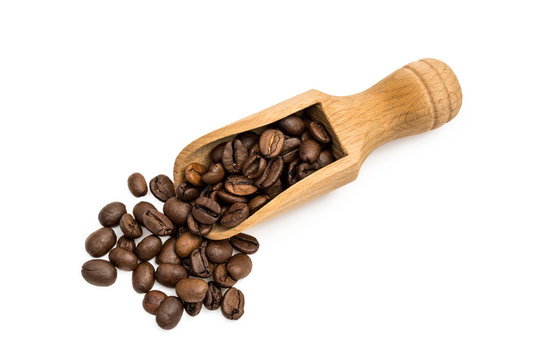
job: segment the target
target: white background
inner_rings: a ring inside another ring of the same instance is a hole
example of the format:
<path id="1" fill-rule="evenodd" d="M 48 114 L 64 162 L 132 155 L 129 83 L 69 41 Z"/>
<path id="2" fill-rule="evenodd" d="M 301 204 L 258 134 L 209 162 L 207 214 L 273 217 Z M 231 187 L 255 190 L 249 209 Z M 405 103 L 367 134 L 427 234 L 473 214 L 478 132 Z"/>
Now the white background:
<path id="1" fill-rule="evenodd" d="M 0 87 L 1 225 L 1 358 L 170 358 L 277 359 L 281 358 L 388 359 L 540 359 L 540 216 L 540 125 L 538 112 L 540 71 L 538 12 L 532 2 L 408 1 L 362 3 L 357 1 L 300 2 L 174 1 L 17 1 L 0 1 Z M 355 182 L 251 230 L 261 243 L 251 275 L 237 284 L 246 296 L 246 314 L 238 322 L 228 321 L 218 312 L 203 311 L 196 319 L 186 315 L 173 331 L 162 331 L 141 307 L 142 295 L 133 292 L 130 273 L 121 272 L 115 284 L 107 289 L 90 286 L 80 275 L 80 265 L 90 258 L 83 249 L 86 236 L 99 227 L 96 214 L 104 204 L 119 199 L 131 208 L 137 201 L 127 190 L 126 179 L 135 170 L 150 178 L 161 173 L 172 175 L 173 160 L 183 147 L 202 134 L 312 88 L 340 96 L 360 92 L 401 66 L 426 56 L 444 60 L 457 74 L 463 90 L 463 106 L 456 119 L 438 130 L 387 144 L 369 156 Z"/>

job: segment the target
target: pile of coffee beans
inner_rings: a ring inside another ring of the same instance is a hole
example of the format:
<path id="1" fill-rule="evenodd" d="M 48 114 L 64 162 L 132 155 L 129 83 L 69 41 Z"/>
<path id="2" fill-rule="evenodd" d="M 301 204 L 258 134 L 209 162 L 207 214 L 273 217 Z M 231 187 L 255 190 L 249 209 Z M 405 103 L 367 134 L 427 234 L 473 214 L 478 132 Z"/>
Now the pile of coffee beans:
<path id="1" fill-rule="evenodd" d="M 210 310 L 220 310 L 227 319 L 238 320 L 244 314 L 244 294 L 234 287 L 238 281 L 248 276 L 252 268 L 252 262 L 249 256 L 258 250 L 259 244 L 255 237 L 241 233 L 228 239 L 214 241 L 189 231 L 185 224 L 193 206 L 176 198 L 171 180 L 166 175 L 158 175 L 150 181 L 149 186 L 153 195 L 165 203 L 162 212 L 149 202 L 141 201 L 134 206 L 132 214 L 128 213 L 125 205 L 120 202 L 113 202 L 103 207 L 97 216 L 102 227 L 88 236 L 85 243 L 86 250 L 93 258 L 100 258 L 108 254 L 108 261 L 104 259 L 95 259 L 87 261 L 82 267 L 82 276 L 88 283 L 98 286 L 111 286 L 117 279 L 117 269 L 132 272 L 132 287 L 138 293 L 145 294 L 142 304 L 144 309 L 155 317 L 157 324 L 164 329 L 172 329 L 178 324 L 184 311 L 194 317 L 205 307 Z M 148 188 L 145 178 L 138 172 L 128 177 L 128 186 L 131 193 L 137 197 L 146 196 Z M 175 294 L 167 294 L 157 289 L 153 289 L 155 282 L 175 290 Z M 114 229 L 118 226 L 122 234 L 118 240 Z M 147 229 L 151 234 L 143 238 L 143 228 Z"/>
<path id="2" fill-rule="evenodd" d="M 221 143 L 214 147 L 210 153 L 211 164 L 207 167 L 199 163 L 191 163 L 185 169 L 185 180 L 178 185 L 176 192 L 178 199 L 171 200 L 165 211 L 166 215 L 174 211 L 175 215 L 185 215 L 188 228 L 194 234 L 203 236 L 209 234 L 214 224 L 218 223 L 227 228 L 235 227 L 261 208 L 284 190 L 335 160 L 331 150 L 331 137 L 323 125 L 295 114 L 287 117 L 260 130 L 260 135 L 252 131 L 241 133 L 230 141 Z M 164 182 L 154 185 L 155 190 L 150 189 L 154 194 L 164 192 L 164 197 L 172 191 L 172 187 Z"/>

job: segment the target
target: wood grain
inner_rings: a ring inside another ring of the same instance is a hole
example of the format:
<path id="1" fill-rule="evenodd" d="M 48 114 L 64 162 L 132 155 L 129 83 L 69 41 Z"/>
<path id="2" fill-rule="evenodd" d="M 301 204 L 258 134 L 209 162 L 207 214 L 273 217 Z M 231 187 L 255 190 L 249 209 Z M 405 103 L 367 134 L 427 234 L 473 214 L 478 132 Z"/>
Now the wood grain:
<path id="1" fill-rule="evenodd" d="M 364 92 L 349 96 L 331 96 L 316 90 L 311 90 L 268 108 L 203 136 L 185 147 L 177 157 L 174 166 L 174 181 L 176 185 L 183 180 L 185 167 L 192 162 L 198 162 L 206 166 L 210 164 L 209 153 L 215 145 L 231 139 L 238 133 L 259 128 L 304 109 L 308 116 L 321 122 L 327 127 L 333 138 L 333 151 L 338 159 L 333 163 L 321 169 L 287 189 L 242 223 L 235 228 L 227 229 L 217 225 L 207 237 L 214 239 L 223 239 L 243 231 L 260 222 L 282 213 L 292 208 L 355 180 L 362 164 L 367 156 L 376 148 L 387 142 L 403 137 L 421 133 L 437 128 L 454 118 L 460 110 L 462 99 L 461 89 L 456 76 L 446 64 L 436 59 L 422 59 L 397 70 Z"/>

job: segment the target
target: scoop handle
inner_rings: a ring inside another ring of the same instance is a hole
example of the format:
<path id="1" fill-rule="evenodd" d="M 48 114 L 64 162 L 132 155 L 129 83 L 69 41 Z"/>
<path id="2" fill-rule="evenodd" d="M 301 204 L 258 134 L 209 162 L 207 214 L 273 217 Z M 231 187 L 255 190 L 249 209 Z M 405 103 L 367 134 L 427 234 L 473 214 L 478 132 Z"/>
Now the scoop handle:
<path id="1" fill-rule="evenodd" d="M 409 64 L 397 70 L 364 92 L 351 96 L 341 97 L 348 105 L 348 115 L 357 134 L 361 134 L 360 144 L 364 154 L 368 154 L 377 147 L 385 143 L 398 138 L 421 133 L 440 127 L 455 117 L 459 111 L 462 103 L 462 94 L 460 85 L 455 74 L 444 62 L 434 59 L 427 58 Z"/>

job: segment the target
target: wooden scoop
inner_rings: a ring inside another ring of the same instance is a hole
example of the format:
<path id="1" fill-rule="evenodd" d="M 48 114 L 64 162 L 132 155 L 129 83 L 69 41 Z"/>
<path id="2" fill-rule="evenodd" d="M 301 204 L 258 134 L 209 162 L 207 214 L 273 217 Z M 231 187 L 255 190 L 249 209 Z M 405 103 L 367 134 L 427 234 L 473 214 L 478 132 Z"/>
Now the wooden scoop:
<path id="1" fill-rule="evenodd" d="M 260 133 L 260 128 L 302 110 L 307 117 L 320 122 L 325 125 L 332 137 L 332 150 L 337 160 L 288 188 L 236 227 L 228 229 L 216 223 L 207 237 L 213 239 L 224 239 L 246 230 L 254 225 L 355 180 L 362 164 L 367 156 L 377 147 L 392 140 L 411 135 L 422 133 L 439 127 L 454 118 L 460 109 L 462 102 L 461 88 L 455 75 L 445 63 L 435 59 L 422 59 L 397 70 L 369 89 L 356 95 L 346 96 L 331 96 L 316 90 L 311 90 L 207 134 L 194 141 L 183 149 L 177 157 L 174 166 L 174 178 L 175 186 L 184 179 L 184 168 L 192 162 L 198 162 L 208 167 L 210 165 L 209 152 L 218 144 L 233 139 L 236 134 L 250 130 Z"/>

